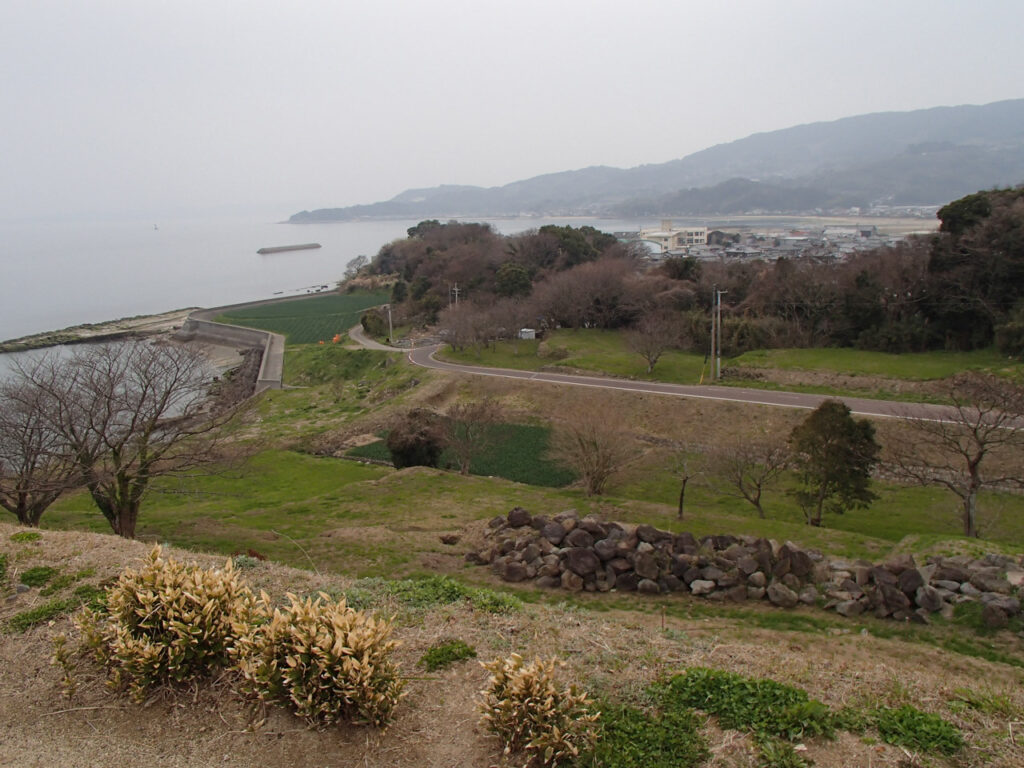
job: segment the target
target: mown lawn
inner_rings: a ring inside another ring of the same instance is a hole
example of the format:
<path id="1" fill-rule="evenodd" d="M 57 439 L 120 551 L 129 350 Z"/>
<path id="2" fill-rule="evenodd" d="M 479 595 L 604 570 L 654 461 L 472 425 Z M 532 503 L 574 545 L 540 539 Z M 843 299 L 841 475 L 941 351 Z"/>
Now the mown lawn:
<path id="1" fill-rule="evenodd" d="M 328 343 L 338 334 L 345 337 L 349 329 L 358 322 L 361 315 L 366 309 L 388 302 L 389 293 L 381 291 L 370 293 L 334 294 L 298 299 L 236 310 L 216 317 L 217 321 L 272 331 L 285 335 L 289 344 L 315 344 L 322 341 Z"/>

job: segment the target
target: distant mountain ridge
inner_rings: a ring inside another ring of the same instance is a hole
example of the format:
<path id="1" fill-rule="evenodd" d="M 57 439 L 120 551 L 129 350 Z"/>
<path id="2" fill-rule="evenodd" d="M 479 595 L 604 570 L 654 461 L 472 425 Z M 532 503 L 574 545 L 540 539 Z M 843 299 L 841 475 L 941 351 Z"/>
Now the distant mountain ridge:
<path id="1" fill-rule="evenodd" d="M 937 205 L 981 189 L 1024 183 L 1024 98 L 977 106 L 937 107 L 923 110 L 867 114 L 762 133 L 712 147 L 673 161 L 625 169 L 599 166 L 542 175 L 492 188 L 452 185 L 405 191 L 390 200 L 366 205 L 304 211 L 289 218 L 294 223 L 381 217 L 427 218 L 517 215 L 567 215 L 571 214 L 647 216 L 760 212 L 800 213 L 849 207 Z"/>

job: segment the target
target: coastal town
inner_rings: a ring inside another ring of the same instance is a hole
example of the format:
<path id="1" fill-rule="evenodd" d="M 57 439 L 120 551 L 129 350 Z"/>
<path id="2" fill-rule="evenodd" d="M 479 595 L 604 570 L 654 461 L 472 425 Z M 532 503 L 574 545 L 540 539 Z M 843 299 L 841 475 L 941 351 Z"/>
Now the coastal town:
<path id="1" fill-rule="evenodd" d="M 775 261 L 782 258 L 814 257 L 829 260 L 842 260 L 854 253 L 896 245 L 910 233 L 894 233 L 881 231 L 876 224 L 862 223 L 822 224 L 817 226 L 792 227 L 778 226 L 747 226 L 710 229 L 705 225 L 680 224 L 665 218 L 657 227 L 615 232 L 615 236 L 622 241 L 636 243 L 646 248 L 648 258 L 652 264 L 659 264 L 667 259 L 688 257 L 703 261 Z M 935 228 L 922 222 L 921 234 Z"/>

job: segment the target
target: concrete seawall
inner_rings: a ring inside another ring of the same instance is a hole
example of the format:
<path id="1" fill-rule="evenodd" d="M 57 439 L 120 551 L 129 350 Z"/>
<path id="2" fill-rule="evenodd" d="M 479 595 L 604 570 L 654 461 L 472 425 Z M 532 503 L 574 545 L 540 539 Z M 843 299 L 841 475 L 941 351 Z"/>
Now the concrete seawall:
<path id="1" fill-rule="evenodd" d="M 262 330 L 217 322 L 212 319 L 227 311 L 273 303 L 280 300 L 269 300 L 198 310 L 192 313 L 175 335 L 178 340 L 204 342 L 243 349 L 258 349 L 262 351 L 261 363 L 255 389 L 255 394 L 271 389 L 281 389 L 282 385 L 285 339 L 283 335 Z"/>

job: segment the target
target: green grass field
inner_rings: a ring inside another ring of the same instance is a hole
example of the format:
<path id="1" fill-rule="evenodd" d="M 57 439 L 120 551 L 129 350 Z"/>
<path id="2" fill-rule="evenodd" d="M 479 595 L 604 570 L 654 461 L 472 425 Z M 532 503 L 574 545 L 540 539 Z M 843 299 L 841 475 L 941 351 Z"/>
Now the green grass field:
<path id="1" fill-rule="evenodd" d="M 730 366 L 773 368 L 787 370 L 825 371 L 851 375 L 867 375 L 918 381 L 942 379 L 966 370 L 1000 371 L 1007 368 L 1019 370 L 1019 364 L 1012 363 L 993 349 L 959 352 L 935 351 L 923 353 L 892 354 L 844 348 L 813 348 L 809 349 L 780 349 L 752 351 L 729 361 Z"/>
<path id="2" fill-rule="evenodd" d="M 1009 494 L 983 494 L 978 518 L 985 541 L 960 538 L 954 499 L 938 490 L 874 484 L 880 498 L 871 508 L 826 518 L 824 529 L 805 526 L 797 509 L 781 489 L 765 498 L 769 519 L 759 519 L 751 506 L 694 481 L 690 483 L 684 520 L 676 519 L 677 479 L 655 461 L 623 473 L 611 486 L 606 496 L 589 498 L 573 488 L 548 488 L 489 477 L 460 476 L 456 472 L 418 468 L 399 471 L 341 459 L 316 457 L 292 451 L 261 451 L 244 467 L 213 476 L 161 481 L 143 506 L 138 529 L 139 538 L 228 554 L 251 548 L 282 562 L 309 568 L 306 552 L 319 568 L 357 576 L 419 573 L 422 559 L 444 553 L 452 555 L 445 568 L 461 569 L 462 549 L 448 550 L 437 542 L 438 533 L 460 530 L 466 523 L 505 514 L 514 505 L 548 515 L 570 508 L 624 522 L 649 523 L 668 530 L 707 534 L 749 534 L 794 541 L 836 556 L 882 560 L 894 551 L 1019 551 L 1024 545 L 1024 496 Z M 67 495 L 43 516 L 43 527 L 109 532 L 109 527 L 85 492 Z"/>
<path id="3" fill-rule="evenodd" d="M 523 370 L 540 370 L 547 367 L 558 367 L 633 379 L 682 384 L 710 383 L 710 368 L 703 355 L 674 351 L 665 352 L 651 373 L 646 372 L 646 363 L 641 356 L 629 350 L 620 332 L 595 329 L 563 330 L 550 331 L 545 340 L 499 342 L 483 349 L 445 350 L 441 356 L 449 361 Z M 768 369 L 830 373 L 908 381 L 940 380 L 965 370 L 981 370 L 1003 375 L 1021 373 L 1020 363 L 1008 360 L 993 349 L 964 352 L 933 351 L 925 353 L 891 354 L 843 348 L 757 350 L 734 358 L 722 358 L 723 367 Z M 740 378 L 721 382 L 725 385 L 829 395 L 843 395 L 907 401 L 938 400 L 913 393 L 874 387 L 869 391 L 837 388 L 819 384 L 798 384 Z"/>
<path id="4" fill-rule="evenodd" d="M 575 481 L 575 473 L 560 466 L 546 457 L 551 430 L 543 426 L 514 424 L 499 424 L 488 429 L 488 444 L 479 456 L 473 458 L 470 464 L 470 473 L 477 476 L 493 477 L 545 487 L 562 487 Z M 346 455 L 385 461 L 391 461 L 384 439 L 377 442 L 351 449 Z M 448 451 L 441 454 L 439 466 L 453 469 L 457 464 Z"/>
<path id="5" fill-rule="evenodd" d="M 321 341 L 329 343 L 336 334 L 346 335 L 348 330 L 359 321 L 359 317 L 367 309 L 388 301 L 388 292 L 371 293 L 335 294 L 298 299 L 237 310 L 218 316 L 217 321 L 272 331 L 285 335 L 289 344 L 315 344 Z"/>
<path id="6" fill-rule="evenodd" d="M 445 351 L 443 357 L 452 361 L 524 370 L 538 370 L 547 366 L 555 366 L 636 379 L 686 384 L 697 384 L 705 371 L 703 355 L 673 351 L 665 352 L 652 373 L 646 373 L 647 364 L 641 356 L 629 350 L 619 332 L 596 329 L 579 329 L 550 331 L 544 341 L 505 341 L 481 350 L 465 349 L 457 352 L 450 349 Z"/>

